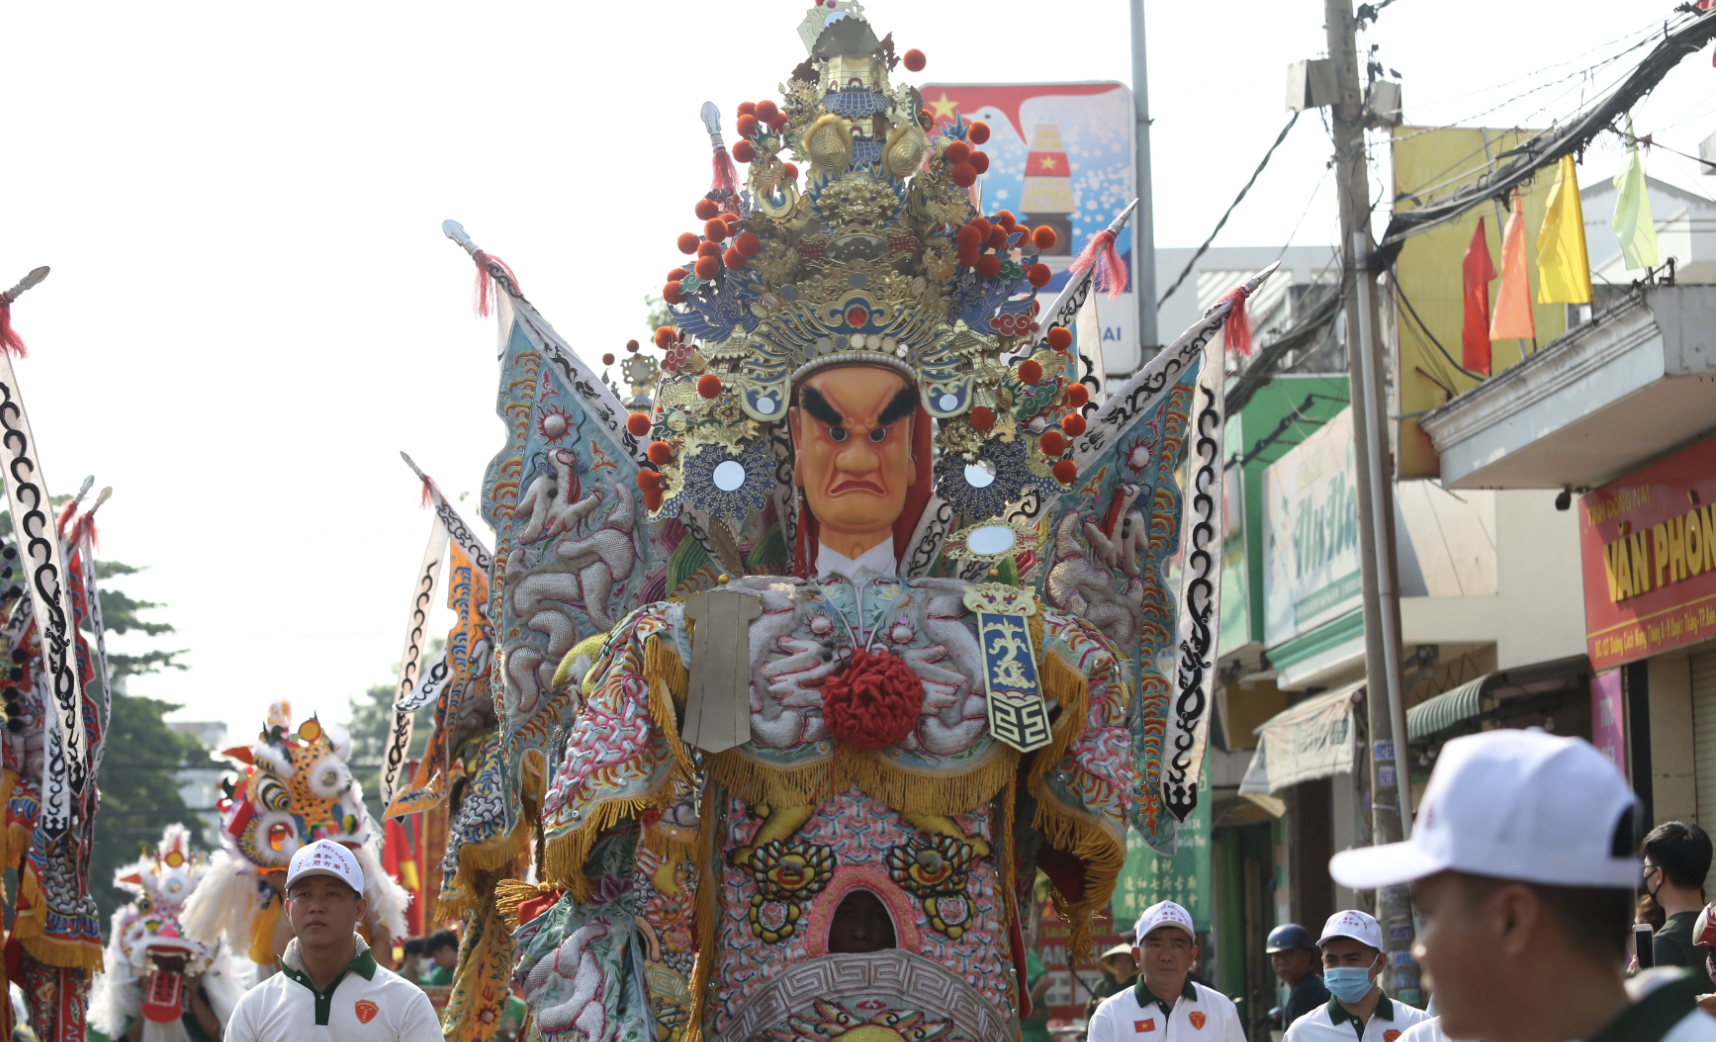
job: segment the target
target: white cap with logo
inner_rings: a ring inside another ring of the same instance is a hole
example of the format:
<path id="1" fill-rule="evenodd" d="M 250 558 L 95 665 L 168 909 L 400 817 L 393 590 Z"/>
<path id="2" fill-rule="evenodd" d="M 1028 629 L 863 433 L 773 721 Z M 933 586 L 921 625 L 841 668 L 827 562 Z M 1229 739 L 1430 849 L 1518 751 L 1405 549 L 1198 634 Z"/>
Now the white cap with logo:
<path id="1" fill-rule="evenodd" d="M 1185 908 L 1172 901 L 1162 901 L 1147 908 L 1142 914 L 1136 925 L 1135 937 L 1138 945 L 1142 946 L 1145 938 L 1152 932 L 1161 927 L 1173 927 L 1182 931 L 1196 944 L 1196 932 L 1192 918 Z"/>
<path id="2" fill-rule="evenodd" d="M 1405 842 L 1339 852 L 1330 861 L 1331 876 L 1344 887 L 1363 890 L 1403 884 L 1448 870 L 1545 885 L 1629 889 L 1639 882 L 1640 864 L 1630 853 L 1634 840 L 1630 831 L 1617 842 L 1617 833 L 1637 802 L 1622 774 L 1587 742 L 1532 730 L 1503 729 L 1457 738 L 1446 743 L 1430 780 L 1411 838 Z"/>
<path id="3" fill-rule="evenodd" d="M 1366 913 L 1358 910 L 1346 910 L 1334 914 L 1327 921 L 1318 942 L 1319 946 L 1332 939 L 1343 937 L 1353 939 L 1380 951 L 1384 948 L 1382 933 L 1378 920 Z"/>
<path id="4" fill-rule="evenodd" d="M 302 847 L 292 855 L 287 874 L 287 887 L 303 877 L 321 875 L 338 879 L 346 883 L 361 896 L 365 891 L 364 875 L 356 857 L 350 849 L 340 843 L 324 839 Z"/>

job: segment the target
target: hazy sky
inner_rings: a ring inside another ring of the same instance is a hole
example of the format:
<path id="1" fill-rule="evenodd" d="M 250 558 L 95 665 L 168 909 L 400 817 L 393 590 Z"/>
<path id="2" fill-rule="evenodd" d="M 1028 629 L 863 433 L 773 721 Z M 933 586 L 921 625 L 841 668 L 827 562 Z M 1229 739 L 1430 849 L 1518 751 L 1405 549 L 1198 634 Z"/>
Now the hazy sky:
<path id="1" fill-rule="evenodd" d="M 495 413 L 494 327 L 470 314 L 471 263 L 438 229 L 449 216 L 516 270 L 525 293 L 587 358 L 646 335 L 642 294 L 659 286 L 709 178 L 709 152 L 697 108 L 768 97 L 804 55 L 795 30 L 805 2 L 649 3 L 11 4 L 6 14 L 0 288 L 40 263 L 55 272 L 13 310 L 32 355 L 18 367 L 51 489 L 72 492 L 87 473 L 116 490 L 102 514 L 103 555 L 150 567 L 125 589 L 166 604 L 191 670 L 136 681 L 131 690 L 183 704 L 179 719 L 225 719 L 238 737 L 253 735 L 273 698 L 341 722 L 349 696 L 390 677 L 429 520 L 397 451 L 407 449 L 475 518 L 475 490 L 503 435 Z M 1285 66 L 1325 48 L 1318 0 L 1213 4 L 1152 0 L 1148 9 L 1158 245 L 1200 243 L 1284 122 Z M 1409 122 L 1463 122 L 1531 87 L 1577 72 L 1672 12 L 1666 1 L 1397 0 L 1365 39 L 1402 78 Z M 930 60 L 913 82 L 1131 80 L 1126 0 L 873 1 L 870 20 Z M 1336 222 L 1324 124 L 1308 112 L 1217 244 L 1332 243 Z M 1716 127 L 1716 78 L 1708 48 L 1680 67 L 1635 114 L 1637 129 L 1688 153 Z M 1571 78 L 1483 116 L 1474 125 L 1543 125 L 1615 78 Z M 1646 160 L 1651 174 L 1703 193 L 1716 183 L 1659 151 Z M 1612 175 L 1619 152 L 1611 138 L 1588 154 L 1583 180 Z"/>

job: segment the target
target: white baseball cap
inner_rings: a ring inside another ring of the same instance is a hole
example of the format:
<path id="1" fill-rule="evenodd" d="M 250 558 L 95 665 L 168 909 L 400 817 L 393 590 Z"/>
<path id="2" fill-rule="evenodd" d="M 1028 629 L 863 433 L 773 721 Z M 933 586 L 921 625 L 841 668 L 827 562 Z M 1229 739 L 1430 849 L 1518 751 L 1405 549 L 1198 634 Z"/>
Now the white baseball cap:
<path id="1" fill-rule="evenodd" d="M 1193 920 L 1185 908 L 1172 901 L 1163 901 L 1147 908 L 1142 914 L 1136 926 L 1135 937 L 1137 943 L 1140 947 L 1148 934 L 1161 927 L 1174 927 L 1183 931 L 1195 943 L 1197 938 Z"/>
<path id="2" fill-rule="evenodd" d="M 1327 920 L 1318 942 L 1319 946 L 1333 938 L 1344 937 L 1358 941 L 1379 951 L 1384 948 L 1382 933 L 1378 920 L 1366 913 L 1358 910 L 1347 910 L 1335 913 Z"/>
<path id="3" fill-rule="evenodd" d="M 287 887 L 304 877 L 321 875 L 338 879 L 346 883 L 361 896 L 365 891 L 364 875 L 356 857 L 350 849 L 335 841 L 323 839 L 302 847 L 292 855 L 287 874 Z"/>
<path id="4" fill-rule="evenodd" d="M 1630 828 L 1620 837 L 1623 821 L 1631 822 L 1637 799 L 1617 769 L 1587 742 L 1531 730 L 1502 729 L 1454 739 L 1446 744 L 1431 777 L 1411 838 L 1405 842 L 1343 851 L 1330 859 L 1331 876 L 1344 887 L 1363 890 L 1403 884 L 1448 870 L 1546 885 L 1630 889 L 1638 883 L 1641 864 L 1630 854 L 1635 841 Z"/>

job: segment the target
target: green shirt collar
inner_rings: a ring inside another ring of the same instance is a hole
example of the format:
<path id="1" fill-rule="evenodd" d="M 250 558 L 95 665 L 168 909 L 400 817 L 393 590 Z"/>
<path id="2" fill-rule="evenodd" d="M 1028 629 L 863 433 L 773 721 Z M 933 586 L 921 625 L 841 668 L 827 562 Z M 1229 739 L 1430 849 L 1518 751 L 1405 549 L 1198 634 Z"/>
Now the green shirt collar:
<path id="1" fill-rule="evenodd" d="M 1696 1009 L 1697 988 L 1689 970 L 1681 970 L 1672 980 L 1657 987 L 1625 1010 L 1612 1022 L 1591 1038 L 1588 1042 L 1657 1042 L 1669 1033 L 1680 1020 Z"/>
<path id="2" fill-rule="evenodd" d="M 1149 990 L 1141 972 L 1133 989 L 1137 1003 L 1141 1009 L 1153 1004 L 1160 1006 L 1165 1015 L 1172 1013 L 1172 1007 Z M 1198 999 L 1196 987 L 1188 975 L 1179 997 L 1193 1001 Z"/>
<path id="3" fill-rule="evenodd" d="M 1362 1040 L 1366 1024 L 1342 1005 L 1332 994 L 1326 1007 L 1332 1024 L 1338 1025 L 1344 1022 L 1352 1024 L 1361 1040 Z M 1389 1021 L 1394 1021 L 1393 1004 L 1385 993 L 1379 995 L 1374 1015 Z"/>
<path id="4" fill-rule="evenodd" d="M 276 961 L 281 973 L 310 991 L 314 997 L 316 1018 L 315 1023 L 319 1026 L 327 1026 L 334 993 L 348 974 L 354 974 L 368 981 L 373 981 L 377 968 L 377 963 L 368 945 L 359 937 L 356 938 L 357 954 L 353 961 L 333 979 L 325 991 L 318 991 L 312 981 L 301 969 L 301 960 L 297 948 L 298 943 L 295 938 L 289 945 L 284 957 Z"/>

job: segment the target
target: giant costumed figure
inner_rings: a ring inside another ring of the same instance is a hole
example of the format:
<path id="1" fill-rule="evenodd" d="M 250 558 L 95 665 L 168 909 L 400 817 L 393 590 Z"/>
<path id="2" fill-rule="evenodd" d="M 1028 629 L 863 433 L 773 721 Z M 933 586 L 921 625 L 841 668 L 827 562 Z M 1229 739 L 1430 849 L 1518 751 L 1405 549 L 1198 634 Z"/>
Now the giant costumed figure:
<path id="1" fill-rule="evenodd" d="M 211 948 L 225 939 L 235 954 L 257 964 L 263 977 L 272 972 L 292 933 L 282 912 L 285 873 L 297 849 L 320 839 L 331 839 L 353 849 L 363 870 L 369 911 L 360 928 L 379 958 L 388 958 L 391 938 L 404 935 L 408 894 L 381 869 L 379 830 L 365 808 L 360 787 L 346 763 L 352 743 L 344 733 L 323 727 L 315 716 L 294 728 L 289 704 L 275 702 L 257 742 L 224 751 L 245 765 L 244 775 L 221 801 L 223 846 L 185 906 L 182 918 L 186 936 Z"/>
<path id="2" fill-rule="evenodd" d="M 208 873 L 207 859 L 190 851 L 190 836 L 184 825 L 168 825 L 155 852 L 116 872 L 115 885 L 135 893 L 137 899 L 114 912 L 104 968 L 91 987 L 90 1023 L 110 1039 L 124 1039 L 132 1022 L 142 1019 L 142 1042 L 191 1042 L 190 1022 L 204 1039 L 218 1040 L 249 980 L 241 979 L 223 941 L 209 946 L 186 937 L 181 920 L 185 903 Z"/>
<path id="3" fill-rule="evenodd" d="M 1241 346 L 1246 284 L 1120 388 L 1098 388 L 1068 329 L 1087 294 L 1115 278 L 1117 221 L 1075 262 L 1072 283 L 1046 311 L 1034 298 L 1053 233 L 972 204 L 987 127 L 960 122 L 935 134 L 915 89 L 891 86 L 893 38 L 878 39 L 854 0 L 824 0 L 799 26 L 809 54 L 776 102 L 742 106 L 732 155 L 751 168 L 741 192 L 709 105 L 716 174 L 664 294 L 677 317 L 655 337 L 663 359 L 638 352 L 624 363 L 634 396 L 624 405 L 526 302 L 511 271 L 447 223 L 497 292 L 503 334 L 500 409 L 510 441 L 489 469 L 481 509 L 497 534 L 493 602 L 500 797 L 457 813 L 492 837 L 537 827 L 537 884 L 501 883 L 498 911 L 516 926 L 519 982 L 543 1038 L 558 1040 L 1012 1039 L 1027 1008 L 1021 919 L 1039 869 L 1049 877 L 1078 949 L 1115 886 L 1130 826 L 1163 851 L 1196 801 L 1212 678 L 1220 542 L 1221 346 Z"/>

